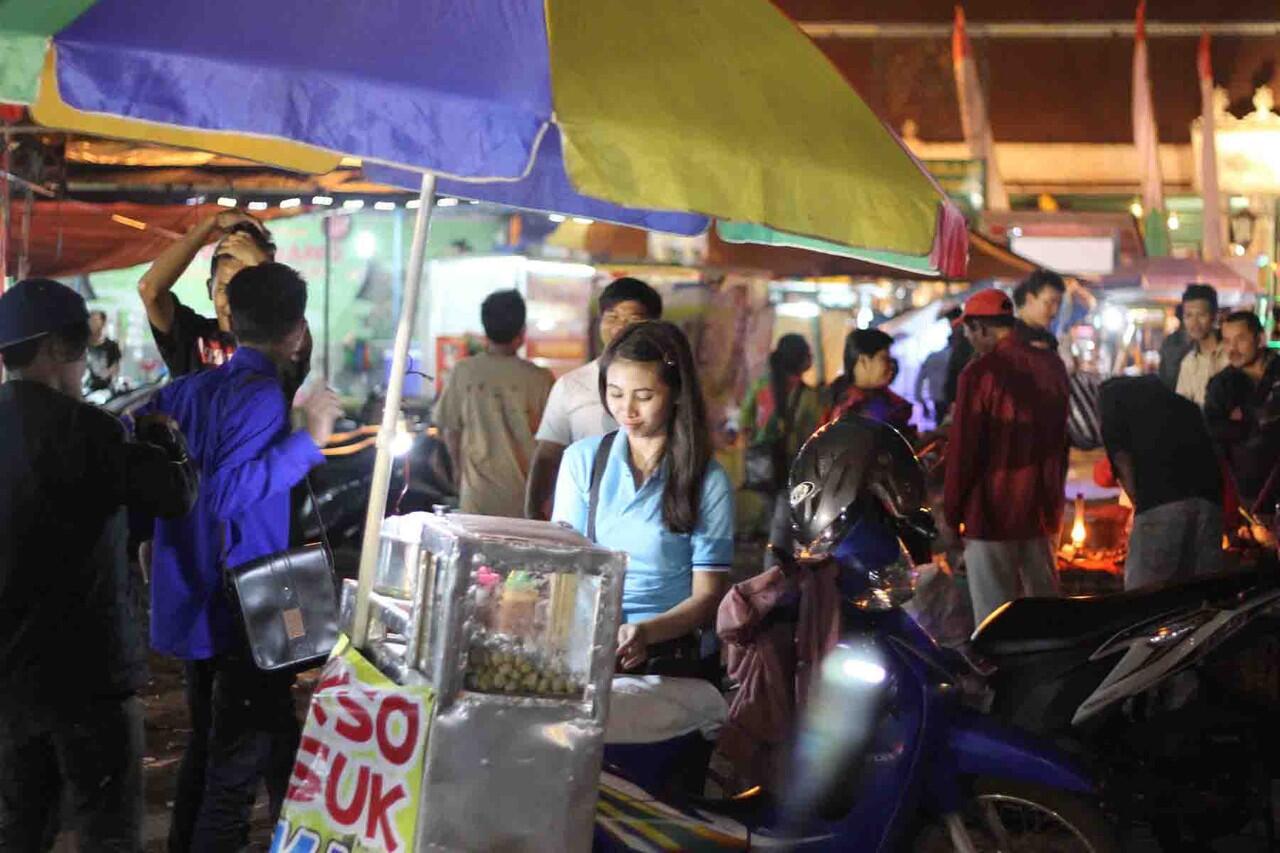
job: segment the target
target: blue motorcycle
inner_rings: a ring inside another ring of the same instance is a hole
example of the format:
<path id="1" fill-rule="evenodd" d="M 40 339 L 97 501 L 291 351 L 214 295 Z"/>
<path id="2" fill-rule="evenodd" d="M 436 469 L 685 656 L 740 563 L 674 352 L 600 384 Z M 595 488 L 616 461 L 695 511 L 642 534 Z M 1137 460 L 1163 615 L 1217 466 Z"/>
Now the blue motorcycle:
<path id="1" fill-rule="evenodd" d="M 939 646 L 900 606 L 911 596 L 912 565 L 927 560 L 934 527 L 925 507 L 924 476 L 908 444 L 891 427 L 854 417 L 828 426 L 811 438 L 792 469 L 792 506 L 798 544 L 796 555 L 782 555 L 790 572 L 816 571 L 834 561 L 843 622 L 843 641 L 823 660 L 798 731 L 784 788 L 773 796 L 757 790 L 726 800 L 701 799 L 694 768 L 704 767 L 711 746 L 696 731 L 660 744 L 606 746 L 601 802 L 618 811 L 618 820 L 598 829 L 596 849 L 779 847 L 786 849 L 862 851 L 1010 851 L 1102 853 L 1118 849 L 1112 820 L 1104 812 L 1098 783 L 1090 767 L 1050 742 L 999 722 L 972 705 L 979 692 L 962 688 L 979 677 L 963 656 Z M 785 607 L 771 618 L 788 619 Z"/>

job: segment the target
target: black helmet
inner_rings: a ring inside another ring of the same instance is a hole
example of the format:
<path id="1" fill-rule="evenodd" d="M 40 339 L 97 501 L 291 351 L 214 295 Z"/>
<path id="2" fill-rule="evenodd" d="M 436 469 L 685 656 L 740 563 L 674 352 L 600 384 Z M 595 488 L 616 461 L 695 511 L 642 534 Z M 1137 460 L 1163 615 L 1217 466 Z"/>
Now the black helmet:
<path id="1" fill-rule="evenodd" d="M 929 562 L 930 544 L 936 532 L 927 504 L 924 472 L 907 441 L 894 428 L 882 422 L 851 415 L 822 427 L 804 444 L 790 471 L 791 516 L 797 544 L 804 547 L 811 556 L 824 556 L 841 541 L 857 521 L 870 515 L 892 527 L 916 563 Z"/>

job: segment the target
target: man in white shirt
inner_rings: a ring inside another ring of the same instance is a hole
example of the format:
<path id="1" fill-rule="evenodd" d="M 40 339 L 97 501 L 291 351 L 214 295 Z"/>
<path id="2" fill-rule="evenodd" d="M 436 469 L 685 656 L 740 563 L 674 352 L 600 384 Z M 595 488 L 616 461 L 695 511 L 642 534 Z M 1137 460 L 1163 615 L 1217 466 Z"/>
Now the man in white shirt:
<path id="1" fill-rule="evenodd" d="M 562 455 L 567 446 L 582 439 L 605 434 L 618 428 L 603 405 L 599 388 L 599 363 L 598 358 L 561 376 L 553 386 L 536 436 L 537 442 L 528 477 L 524 510 L 527 518 L 546 520 L 550 518 L 552 501 Z M 661 319 L 663 305 L 661 296 L 645 282 L 631 277 L 615 279 L 606 287 L 599 298 L 601 340 L 606 348 L 623 328 L 637 322 Z"/>
<path id="2" fill-rule="evenodd" d="M 1215 329 L 1218 306 L 1216 290 L 1208 284 L 1189 284 L 1184 292 L 1182 299 L 1183 327 L 1192 346 L 1181 362 L 1176 389 L 1178 394 L 1191 400 L 1203 408 L 1205 400 L 1206 388 L 1211 378 L 1228 365 L 1225 349 Z"/>

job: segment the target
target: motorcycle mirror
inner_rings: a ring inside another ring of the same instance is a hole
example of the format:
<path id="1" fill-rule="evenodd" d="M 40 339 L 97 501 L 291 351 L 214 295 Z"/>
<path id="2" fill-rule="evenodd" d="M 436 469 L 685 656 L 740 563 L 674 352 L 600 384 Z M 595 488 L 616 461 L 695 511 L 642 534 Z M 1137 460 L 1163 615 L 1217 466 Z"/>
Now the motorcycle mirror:
<path id="1" fill-rule="evenodd" d="M 811 691 L 792 756 L 792 784 L 784 796 L 781 815 L 784 837 L 799 838 L 812 818 L 826 812 L 838 793 L 846 799 L 855 792 L 851 776 L 859 765 L 877 727 L 890 681 L 886 658 L 881 649 L 871 639 L 850 639 L 840 642 L 822 661 L 818 680 Z"/>

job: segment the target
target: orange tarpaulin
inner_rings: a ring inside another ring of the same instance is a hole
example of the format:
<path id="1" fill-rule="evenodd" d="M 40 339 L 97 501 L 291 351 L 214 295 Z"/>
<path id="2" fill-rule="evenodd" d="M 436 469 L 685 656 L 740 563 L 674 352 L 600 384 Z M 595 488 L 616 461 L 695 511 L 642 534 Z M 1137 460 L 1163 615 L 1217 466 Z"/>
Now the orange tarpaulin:
<path id="1" fill-rule="evenodd" d="M 98 271 L 123 268 L 151 261 L 173 242 L 173 235 L 181 235 L 199 220 L 226 209 L 213 205 L 150 205 L 126 203 L 93 204 L 73 201 L 42 201 L 34 203 L 29 239 L 28 276 L 65 277 Z M 14 202 L 6 262 L 10 274 L 18 274 L 23 242 L 24 205 Z M 263 219 L 282 215 L 278 211 L 263 211 Z"/>

